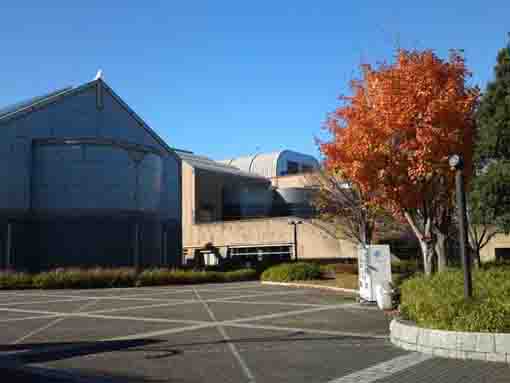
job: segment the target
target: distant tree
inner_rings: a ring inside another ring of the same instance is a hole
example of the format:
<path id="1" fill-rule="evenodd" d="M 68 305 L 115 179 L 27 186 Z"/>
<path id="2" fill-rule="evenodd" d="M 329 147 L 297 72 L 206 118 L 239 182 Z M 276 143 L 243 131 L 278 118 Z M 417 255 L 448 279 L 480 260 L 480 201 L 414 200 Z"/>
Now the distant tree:
<path id="1" fill-rule="evenodd" d="M 489 83 L 485 92 L 482 96 L 480 104 L 476 114 L 477 130 L 475 148 L 475 174 L 470 195 L 470 202 L 473 218 L 472 226 L 493 226 L 492 232 L 500 231 L 506 233 L 510 232 L 510 43 L 505 48 L 501 49 L 497 56 L 497 62 L 494 69 L 495 79 Z"/>
<path id="2" fill-rule="evenodd" d="M 359 186 L 361 193 L 368 198 L 370 203 L 390 211 L 398 219 L 407 220 L 420 244 L 426 273 L 431 274 L 434 254 L 438 254 L 438 264 L 440 271 L 446 267 L 446 243 L 453 210 L 454 174 L 446 165 L 448 156 L 454 153 L 462 154 L 467 164 L 471 165 L 473 115 L 478 99 L 478 89 L 467 86 L 465 81 L 470 74 L 459 51 L 452 51 L 448 60 L 439 59 L 431 50 L 419 51 L 399 50 L 394 64 L 381 64 L 375 69 L 368 65 L 362 65 L 362 80 L 351 81 L 353 96 L 340 98 L 345 102 L 330 115 L 327 126 L 332 135 L 331 141 L 322 144 L 321 149 L 329 169 L 340 169 L 345 176 Z"/>
<path id="3" fill-rule="evenodd" d="M 473 256 L 473 260 L 479 268 L 481 264 L 481 250 L 494 236 L 500 232 L 500 228 L 495 223 L 495 211 L 490 200 L 492 193 L 487 190 L 491 185 L 492 181 L 490 177 L 480 176 L 475 176 L 472 188 L 469 194 L 468 215 L 467 213 L 469 227 L 468 234 L 469 243 Z M 484 183 L 485 179 L 489 181 L 489 185 Z"/>

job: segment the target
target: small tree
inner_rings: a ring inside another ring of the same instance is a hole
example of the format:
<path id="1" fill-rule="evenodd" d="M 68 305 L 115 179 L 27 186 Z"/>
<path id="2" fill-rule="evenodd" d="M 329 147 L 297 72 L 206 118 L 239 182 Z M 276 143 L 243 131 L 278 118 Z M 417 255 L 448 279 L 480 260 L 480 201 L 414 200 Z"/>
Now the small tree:
<path id="1" fill-rule="evenodd" d="M 469 197 L 468 216 L 468 237 L 471 250 L 476 266 L 481 267 L 481 249 L 499 232 L 499 228 L 495 223 L 495 211 L 490 207 L 491 203 L 484 198 L 491 194 L 485 191 L 482 180 L 476 180 L 473 184 L 473 188 L 470 193 Z"/>
<path id="2" fill-rule="evenodd" d="M 371 205 L 356 185 L 345 178 L 339 170 L 322 170 L 306 175 L 310 183 L 317 186 L 319 190 L 312 202 L 319 214 L 320 219 L 332 223 L 337 227 L 337 231 L 341 237 L 359 245 L 366 246 L 371 244 L 376 236 L 397 230 L 398 226 L 390 215 L 378 207 Z"/>
<path id="3" fill-rule="evenodd" d="M 441 60 L 431 50 L 411 51 L 399 50 L 395 64 L 380 64 L 375 70 L 369 65 L 362 65 L 363 79 L 351 82 L 352 97 L 342 97 L 344 104 L 336 109 L 329 117 L 327 127 L 333 136 L 331 141 L 322 144 L 321 149 L 326 158 L 326 165 L 332 169 L 339 169 L 360 188 L 360 192 L 369 198 L 371 203 L 390 211 L 397 219 L 405 219 L 413 229 L 422 249 L 425 273 L 431 273 L 433 256 L 438 241 L 445 241 L 453 207 L 454 176 L 446 164 L 448 156 L 454 153 L 462 154 L 468 166 L 471 162 L 473 114 L 478 98 L 478 89 L 466 86 L 466 78 L 470 75 L 460 54 L 454 50 L 447 61 Z M 438 249 L 440 257 L 438 264 L 441 270 L 446 264 L 444 251 Z"/>

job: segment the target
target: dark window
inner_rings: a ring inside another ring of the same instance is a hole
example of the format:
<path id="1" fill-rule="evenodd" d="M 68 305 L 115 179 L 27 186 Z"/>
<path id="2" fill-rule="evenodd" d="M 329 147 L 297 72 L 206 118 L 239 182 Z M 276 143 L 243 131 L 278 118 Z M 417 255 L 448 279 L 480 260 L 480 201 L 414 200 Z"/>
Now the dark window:
<path id="1" fill-rule="evenodd" d="M 228 252 L 230 258 L 236 258 L 247 266 L 252 266 L 257 263 L 266 260 L 276 262 L 287 261 L 291 259 L 292 250 L 290 246 L 266 246 L 262 247 L 229 248 Z"/>
<path id="2" fill-rule="evenodd" d="M 302 167 L 302 172 L 304 173 L 308 173 L 312 172 L 314 168 L 312 167 L 314 166 L 304 165 Z"/>
<path id="3" fill-rule="evenodd" d="M 510 262 L 510 248 L 496 248 L 495 250 L 496 260 L 499 262 Z"/>
<path id="4" fill-rule="evenodd" d="M 299 165 L 297 162 L 291 161 L 287 161 L 287 174 L 297 174 L 299 171 Z"/>

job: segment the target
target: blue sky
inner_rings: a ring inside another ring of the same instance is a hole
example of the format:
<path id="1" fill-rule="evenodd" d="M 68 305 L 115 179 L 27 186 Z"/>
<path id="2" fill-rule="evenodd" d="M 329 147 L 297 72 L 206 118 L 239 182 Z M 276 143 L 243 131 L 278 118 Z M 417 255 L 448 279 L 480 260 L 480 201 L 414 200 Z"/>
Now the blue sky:
<path id="1" fill-rule="evenodd" d="M 2 45 L 0 106 L 68 85 L 78 85 L 93 78 L 98 68 L 103 69 L 106 80 L 135 111 L 172 146 L 187 149 L 219 159 L 262 151 L 271 151 L 286 148 L 317 155 L 314 136 L 325 136 L 320 127 L 326 115 L 337 103 L 337 95 L 348 93 L 348 81 L 356 75 L 360 61 L 372 63 L 391 58 L 397 45 L 406 48 L 432 48 L 445 58 L 449 48 L 462 48 L 474 76 L 472 82 L 483 87 L 491 76 L 497 50 L 505 45 L 510 27 L 510 4 L 508 0 L 478 1 L 472 0 L 412 1 L 302 1 L 296 0 L 216 1 L 104 1 L 89 0 L 85 1 L 38 1 L 6 2 L 2 7 L 0 30 Z"/>

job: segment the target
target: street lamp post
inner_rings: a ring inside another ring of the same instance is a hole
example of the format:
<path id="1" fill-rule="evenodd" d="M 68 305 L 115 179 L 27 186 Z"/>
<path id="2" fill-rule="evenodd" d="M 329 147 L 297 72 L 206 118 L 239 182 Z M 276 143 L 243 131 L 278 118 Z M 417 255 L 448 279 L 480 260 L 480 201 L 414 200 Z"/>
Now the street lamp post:
<path id="1" fill-rule="evenodd" d="M 296 262 L 298 259 L 298 251 L 297 232 L 297 226 L 303 223 L 301 220 L 289 220 L 288 224 L 291 225 L 293 225 L 294 239 L 294 256 Z"/>
<path id="2" fill-rule="evenodd" d="M 459 224 L 459 236 L 460 252 L 464 276 L 464 294 L 465 298 L 472 298 L 473 295 L 472 288 L 471 261 L 468 253 L 467 244 L 467 225 L 466 202 L 466 198 L 464 184 L 464 177 L 463 172 L 464 164 L 462 158 L 456 154 L 449 157 L 449 164 L 452 169 L 455 170 L 456 192 L 457 211 Z"/>

